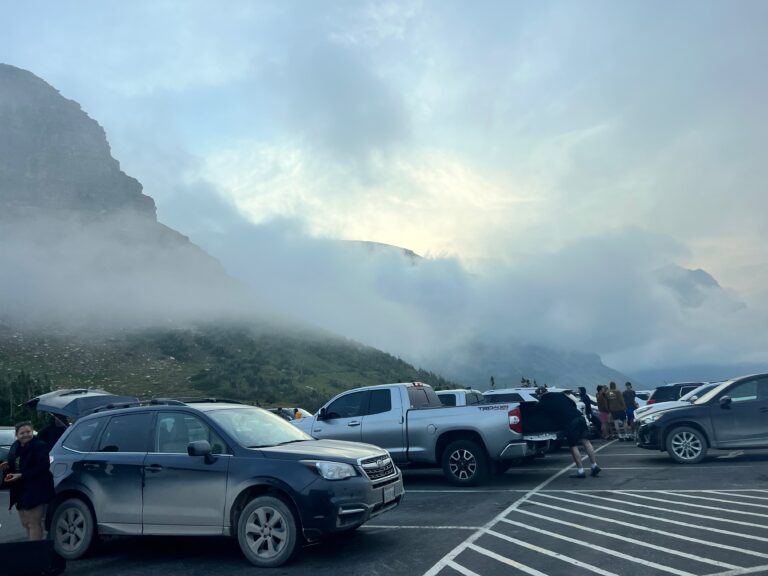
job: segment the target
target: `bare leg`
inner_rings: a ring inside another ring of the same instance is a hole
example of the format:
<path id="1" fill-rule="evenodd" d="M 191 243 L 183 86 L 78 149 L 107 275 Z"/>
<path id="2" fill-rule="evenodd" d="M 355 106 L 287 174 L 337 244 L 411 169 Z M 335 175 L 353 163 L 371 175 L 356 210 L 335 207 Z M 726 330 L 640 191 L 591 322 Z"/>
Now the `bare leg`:
<path id="1" fill-rule="evenodd" d="M 585 449 L 587 453 L 589 460 L 592 465 L 596 465 L 597 464 L 595 452 L 590 440 L 584 438 L 581 442 Z M 571 450 L 575 450 L 578 454 L 578 449 L 579 448 L 575 447 Z"/>
<path id="2" fill-rule="evenodd" d="M 581 460 L 581 455 L 578 446 L 574 446 L 570 448 L 572 457 L 575 463 L 577 468 L 583 468 L 583 466 Z"/>

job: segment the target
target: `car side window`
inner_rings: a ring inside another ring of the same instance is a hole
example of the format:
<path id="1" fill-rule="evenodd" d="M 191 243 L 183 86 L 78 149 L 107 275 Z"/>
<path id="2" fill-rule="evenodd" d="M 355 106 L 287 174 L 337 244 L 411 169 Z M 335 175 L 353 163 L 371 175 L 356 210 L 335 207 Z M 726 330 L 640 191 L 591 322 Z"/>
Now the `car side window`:
<path id="1" fill-rule="evenodd" d="M 372 390 L 370 393 L 370 403 L 367 414 L 371 415 L 383 413 L 391 411 L 392 407 L 391 398 L 391 391 L 387 388 L 382 390 Z"/>
<path id="2" fill-rule="evenodd" d="M 149 411 L 139 413 L 123 414 L 112 417 L 107 425 L 101 437 L 98 448 L 98 452 L 147 452 L 149 433 L 151 427 L 152 415 Z"/>
<path id="3" fill-rule="evenodd" d="M 738 384 L 723 393 L 724 396 L 729 396 L 732 402 L 741 402 L 753 400 L 757 400 L 758 396 L 758 380 L 750 380 Z"/>
<path id="4" fill-rule="evenodd" d="M 331 403 L 326 410 L 327 419 L 346 418 L 360 416 L 364 414 L 367 409 L 368 391 L 361 391 L 347 394 L 339 398 Z"/>
<path id="5" fill-rule="evenodd" d="M 680 398 L 685 395 L 694 390 L 698 387 L 696 386 L 684 386 L 686 387 L 681 387 L 679 394 Z"/>
<path id="6" fill-rule="evenodd" d="M 91 420 L 79 422 L 75 424 L 72 430 L 67 436 L 62 444 L 64 447 L 77 452 L 90 452 L 95 439 L 97 438 L 108 418 L 99 418 Z"/>
<path id="7" fill-rule="evenodd" d="M 454 394 L 445 394 L 443 395 L 439 395 L 440 400 L 443 405 L 446 406 L 456 406 L 456 398 Z"/>
<path id="8" fill-rule="evenodd" d="M 226 453 L 226 445 L 222 438 L 206 424 L 195 416 L 181 412 L 159 412 L 154 441 L 153 451 L 159 453 L 176 453 L 187 454 L 188 443 L 206 439 L 211 446 L 212 454 L 221 454 Z"/>
<path id="9" fill-rule="evenodd" d="M 768 379 L 763 379 L 758 380 L 758 395 L 760 400 L 764 401 L 768 401 Z"/>

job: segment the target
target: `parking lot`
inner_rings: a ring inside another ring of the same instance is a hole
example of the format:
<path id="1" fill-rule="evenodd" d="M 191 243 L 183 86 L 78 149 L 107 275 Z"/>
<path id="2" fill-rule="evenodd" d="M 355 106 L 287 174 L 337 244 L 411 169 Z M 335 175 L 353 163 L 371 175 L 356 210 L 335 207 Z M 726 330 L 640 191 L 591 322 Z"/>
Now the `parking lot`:
<path id="1" fill-rule="evenodd" d="M 507 574 L 550 575 L 600 574 L 605 575 L 768 575 L 768 452 L 713 452 L 701 465 L 676 466 L 665 454 L 641 450 L 628 443 L 596 443 L 603 472 L 598 478 L 568 479 L 570 458 L 566 450 L 511 470 L 488 485 L 472 489 L 451 488 L 437 471 L 405 471 L 407 496 L 400 509 L 382 516 L 353 533 L 305 548 L 289 565 L 268 572 L 275 575 L 336 575 L 341 572 L 358 575 L 486 576 Z M 246 562 L 234 541 L 224 539 L 118 538 L 104 542 L 88 558 L 68 564 L 68 574 L 95 575 L 108 571 L 128 575 L 162 574 L 166 576 L 204 574 L 230 574 L 234 571 L 261 572 Z M 5 541 L 21 537 L 16 514 L 7 514 L 7 494 L 0 495 L 0 538 Z"/>

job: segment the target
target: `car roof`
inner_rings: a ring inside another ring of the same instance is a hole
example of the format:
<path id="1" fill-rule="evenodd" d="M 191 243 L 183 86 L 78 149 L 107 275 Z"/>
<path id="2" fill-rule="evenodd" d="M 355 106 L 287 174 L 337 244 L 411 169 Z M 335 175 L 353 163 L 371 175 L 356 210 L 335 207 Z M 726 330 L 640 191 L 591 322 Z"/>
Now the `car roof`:
<path id="1" fill-rule="evenodd" d="M 461 389 L 455 389 L 443 390 L 435 391 L 438 395 L 442 393 L 472 393 L 483 394 L 483 393 L 477 390 L 473 389 L 459 388 Z"/>
<path id="2" fill-rule="evenodd" d="M 202 412 L 207 412 L 215 410 L 245 408 L 257 408 L 247 404 L 228 402 L 218 402 L 214 401 L 206 402 L 193 402 L 169 401 L 165 403 L 142 403 L 131 406 L 103 407 L 89 414 L 78 419 L 78 422 L 88 419 L 96 418 L 107 415 L 125 414 L 140 411 L 153 411 L 186 410 Z"/>

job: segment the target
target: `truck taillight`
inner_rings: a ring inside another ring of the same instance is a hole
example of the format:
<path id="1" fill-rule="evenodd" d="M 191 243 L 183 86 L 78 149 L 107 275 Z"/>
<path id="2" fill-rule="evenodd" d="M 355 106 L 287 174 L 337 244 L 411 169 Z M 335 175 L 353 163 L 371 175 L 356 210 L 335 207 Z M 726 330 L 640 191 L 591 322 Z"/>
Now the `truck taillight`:
<path id="1" fill-rule="evenodd" d="M 651 399 L 649 399 L 646 404 L 649 405 L 655 404 L 656 402 L 655 400 Z"/>
<path id="2" fill-rule="evenodd" d="M 518 406 L 508 412 L 508 417 L 510 430 L 520 434 L 523 432 L 522 425 L 521 412 Z"/>

